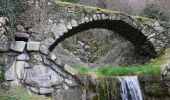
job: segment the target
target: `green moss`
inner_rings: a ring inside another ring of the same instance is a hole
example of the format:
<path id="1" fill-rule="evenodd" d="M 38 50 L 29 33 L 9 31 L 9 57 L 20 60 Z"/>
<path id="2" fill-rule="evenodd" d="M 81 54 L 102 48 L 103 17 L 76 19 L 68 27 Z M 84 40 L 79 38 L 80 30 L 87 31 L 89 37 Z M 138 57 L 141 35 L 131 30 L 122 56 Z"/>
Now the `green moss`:
<path id="1" fill-rule="evenodd" d="M 115 15 L 116 13 L 120 13 L 118 12 L 117 12 L 109 10 L 103 9 L 96 7 L 92 7 L 78 4 L 67 2 L 63 2 L 56 0 L 55 1 L 55 2 L 57 5 L 71 7 L 78 9 L 80 9 L 80 11 L 85 11 L 89 13 L 101 13 Z"/>
<path id="2" fill-rule="evenodd" d="M 131 66 L 127 67 L 103 67 L 97 70 L 97 72 L 96 72 L 98 76 L 109 75 L 117 76 L 130 75 L 139 75 L 154 74 L 158 74 L 160 73 L 160 69 L 159 67 L 155 67 L 151 65 L 145 65 L 143 66 L 135 66 L 129 67 Z"/>
<path id="3" fill-rule="evenodd" d="M 74 68 L 78 73 L 85 74 L 89 74 L 94 75 L 98 77 L 108 76 L 112 75 L 110 76 L 117 76 L 132 75 L 147 75 L 160 74 L 160 68 L 152 65 L 144 65 L 142 66 L 137 66 L 121 67 L 114 67 L 106 66 L 93 70 L 87 67 L 78 67 Z"/>
<path id="4" fill-rule="evenodd" d="M 170 52 L 170 48 L 168 48 L 166 49 L 165 50 L 162 55 L 161 54 L 158 58 L 154 59 L 151 59 L 151 64 L 156 66 L 161 67 L 161 65 L 168 63 L 167 62 L 170 58 L 170 57 L 165 54 Z"/>
<path id="5" fill-rule="evenodd" d="M 99 93 L 98 97 L 95 98 L 98 98 L 94 100 L 118 100 L 119 98 L 119 87 L 118 89 L 119 82 L 117 78 L 115 77 L 102 77 L 104 78 L 99 78 Z"/>
<path id="6" fill-rule="evenodd" d="M 86 74 L 90 72 L 92 70 L 90 68 L 86 67 L 74 67 L 74 68 L 78 73 L 82 74 Z"/>
<path id="7" fill-rule="evenodd" d="M 153 20 L 153 21 L 155 20 L 150 18 L 139 16 L 134 16 L 126 14 L 125 14 L 118 12 L 110 10 L 108 10 L 96 7 L 92 7 L 78 4 L 68 2 L 64 2 L 56 0 L 55 0 L 56 4 L 60 6 L 70 7 L 78 9 L 81 11 L 84 11 L 88 13 L 93 13 L 91 14 L 96 13 L 105 13 L 103 14 L 113 15 L 113 16 L 117 14 L 120 14 L 131 17 L 132 18 L 137 21 L 141 21 L 140 20 L 145 22 L 145 21 L 149 20 Z M 158 21 L 164 25 L 169 26 L 170 26 L 170 21 L 169 23 L 164 21 Z"/>

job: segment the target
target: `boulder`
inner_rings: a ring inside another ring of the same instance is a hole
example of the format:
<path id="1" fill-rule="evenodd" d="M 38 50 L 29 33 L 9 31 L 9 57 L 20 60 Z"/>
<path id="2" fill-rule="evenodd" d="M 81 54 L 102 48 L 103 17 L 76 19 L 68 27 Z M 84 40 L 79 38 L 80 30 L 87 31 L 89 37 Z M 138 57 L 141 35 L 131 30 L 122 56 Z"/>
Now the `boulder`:
<path id="1" fill-rule="evenodd" d="M 62 84 L 63 80 L 63 77 L 62 77 L 57 73 L 48 67 L 43 65 L 35 65 L 34 67 L 33 65 L 31 69 L 27 69 L 26 72 L 27 76 L 25 80 L 25 83 L 29 85 L 30 86 L 34 87 L 38 87 L 49 88 L 53 86 Z"/>

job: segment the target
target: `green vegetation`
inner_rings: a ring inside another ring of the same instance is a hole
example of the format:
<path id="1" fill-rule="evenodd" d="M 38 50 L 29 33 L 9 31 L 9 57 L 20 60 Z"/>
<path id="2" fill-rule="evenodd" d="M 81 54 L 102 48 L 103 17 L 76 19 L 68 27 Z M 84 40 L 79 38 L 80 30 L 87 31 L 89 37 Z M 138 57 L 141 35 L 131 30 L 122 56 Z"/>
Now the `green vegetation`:
<path id="1" fill-rule="evenodd" d="M 6 91 L 2 89 L 0 89 L 0 100 L 50 100 L 50 98 L 45 97 L 36 95 L 34 94 L 29 94 L 25 91 L 19 88 L 16 88 Z"/>
<path id="2" fill-rule="evenodd" d="M 93 70 L 87 67 L 76 67 L 75 70 L 80 73 L 83 74 L 92 74 L 100 77 L 108 75 L 108 76 L 112 75 L 110 76 L 117 76 L 132 75 L 139 75 L 154 74 L 158 74 L 160 73 L 160 69 L 161 68 L 150 65 L 145 65 L 141 66 L 137 66 L 121 67 L 113 67 L 107 66 L 103 67 Z"/>
<path id="3" fill-rule="evenodd" d="M 142 66 L 138 66 L 140 67 L 135 66 L 129 67 L 106 67 L 100 68 L 97 70 L 97 74 L 101 76 L 102 75 L 111 75 L 118 76 L 129 75 L 133 75 L 137 74 L 138 75 L 153 74 L 158 74 L 160 73 L 160 69 L 159 67 L 155 67 L 151 65 L 146 65 Z"/>
<path id="4" fill-rule="evenodd" d="M 169 21 L 169 17 L 168 16 L 165 12 L 160 9 L 160 7 L 154 4 L 150 4 L 146 6 L 143 10 L 141 14 L 141 16 L 142 16 L 154 19 L 159 20 L 165 21 Z"/>
<path id="5" fill-rule="evenodd" d="M 157 59 L 152 59 L 151 62 L 152 65 L 159 66 L 163 66 L 161 65 L 168 63 L 166 62 L 170 59 L 169 55 L 168 57 L 166 53 L 170 53 L 170 48 L 168 48 L 164 50 L 163 54 L 156 58 Z"/>
<path id="6" fill-rule="evenodd" d="M 95 98 L 93 99 L 96 100 L 119 100 L 120 99 L 119 96 L 120 92 L 118 86 L 119 88 L 119 80 L 117 78 L 109 77 L 102 77 L 104 78 L 100 78 L 99 81 L 99 95 Z"/>

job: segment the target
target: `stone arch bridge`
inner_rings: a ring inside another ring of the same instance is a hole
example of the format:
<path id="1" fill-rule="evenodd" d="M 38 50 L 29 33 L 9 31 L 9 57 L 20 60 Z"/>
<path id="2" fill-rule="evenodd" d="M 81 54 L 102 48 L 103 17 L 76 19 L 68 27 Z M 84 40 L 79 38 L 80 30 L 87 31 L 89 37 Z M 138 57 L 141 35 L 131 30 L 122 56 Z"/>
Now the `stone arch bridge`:
<path id="1" fill-rule="evenodd" d="M 48 1 L 50 0 L 45 0 L 41 2 L 28 3 L 31 8 L 27 10 L 22 14 L 17 19 L 27 27 L 27 28 L 20 27 L 18 30 L 29 34 L 24 35 L 22 34 L 16 35 L 16 41 L 10 42 L 0 42 L 0 53 L 4 61 L 4 65 L 8 67 L 6 74 L 6 79 L 12 83 L 10 84 L 16 84 L 21 85 L 30 90 L 37 93 L 44 94 L 48 94 L 58 90 L 63 90 L 73 88 L 80 85 L 79 79 L 75 78 L 75 73 L 73 73 L 71 68 L 67 67 L 60 59 L 59 57 L 52 52 L 55 47 L 62 41 L 67 38 L 79 32 L 93 28 L 102 28 L 106 29 L 111 30 L 118 33 L 133 44 L 137 48 L 138 48 L 142 55 L 154 57 L 160 54 L 169 43 L 170 29 L 170 24 L 168 23 L 151 19 L 128 15 L 120 13 L 93 7 L 89 7 L 77 5 L 67 3 Z M 5 27 L 5 22 L 3 26 L 0 27 Z"/>

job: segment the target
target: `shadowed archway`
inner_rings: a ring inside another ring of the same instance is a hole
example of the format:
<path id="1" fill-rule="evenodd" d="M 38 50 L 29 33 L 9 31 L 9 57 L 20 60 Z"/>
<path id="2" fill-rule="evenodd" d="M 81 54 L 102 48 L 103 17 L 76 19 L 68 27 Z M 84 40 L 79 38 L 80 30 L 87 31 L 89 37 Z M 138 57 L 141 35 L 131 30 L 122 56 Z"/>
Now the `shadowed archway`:
<path id="1" fill-rule="evenodd" d="M 65 33 L 57 39 L 55 41 L 50 47 L 49 50 L 52 51 L 55 47 L 57 45 L 61 42 L 67 38 L 72 36 L 78 33 L 89 29 L 100 28 L 107 29 L 118 33 L 127 40 L 131 42 L 138 50 L 139 53 L 143 56 L 147 56 L 154 57 L 156 54 L 156 52 L 151 42 L 148 41 L 146 36 L 138 29 L 134 27 L 128 23 L 123 21 L 124 20 L 112 20 L 107 19 L 103 20 L 96 20 L 81 24 L 77 26 L 72 28 L 72 29 Z M 140 28 L 139 26 L 138 28 Z"/>

